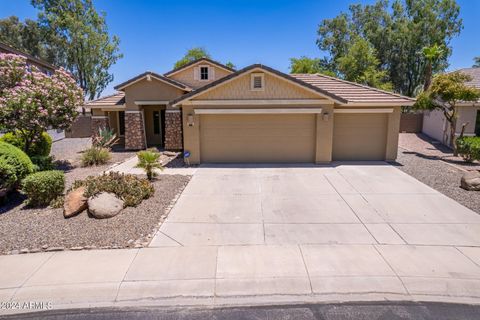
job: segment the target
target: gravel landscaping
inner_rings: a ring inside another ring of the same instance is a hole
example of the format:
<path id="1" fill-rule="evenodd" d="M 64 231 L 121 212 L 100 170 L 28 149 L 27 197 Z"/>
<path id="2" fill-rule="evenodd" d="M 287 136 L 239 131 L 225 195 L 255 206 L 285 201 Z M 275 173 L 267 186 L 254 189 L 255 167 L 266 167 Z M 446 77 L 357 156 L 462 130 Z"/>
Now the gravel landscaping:
<path id="1" fill-rule="evenodd" d="M 460 187 L 460 181 L 463 171 L 439 159 L 435 156 L 424 155 L 417 152 L 399 148 L 396 164 L 398 168 L 417 179 L 474 211 L 480 214 L 480 192 L 476 191 L 466 191 Z"/>
<path id="2" fill-rule="evenodd" d="M 59 169 L 65 171 L 66 187 L 68 189 L 74 181 L 84 179 L 90 175 L 100 174 L 111 166 L 115 165 L 135 156 L 136 152 L 126 151 L 118 146 L 114 146 L 111 153 L 112 158 L 107 164 L 98 166 L 88 167 L 81 167 L 80 160 L 83 151 L 91 146 L 91 138 L 67 138 L 53 143 L 51 153 L 57 162 Z"/>
<path id="3" fill-rule="evenodd" d="M 29 208 L 22 204 L 24 198 L 18 194 L 12 196 L 7 205 L 0 207 L 0 254 L 23 252 L 31 252 L 69 249 L 110 248 L 119 248 L 144 246 L 148 244 L 155 231 L 163 220 L 176 199 L 190 180 L 191 176 L 175 175 L 162 175 L 154 181 L 155 194 L 135 208 L 131 207 L 126 208 L 115 217 L 101 220 L 92 218 L 85 212 L 77 216 L 67 219 L 63 218 L 63 209 L 41 208 Z"/>

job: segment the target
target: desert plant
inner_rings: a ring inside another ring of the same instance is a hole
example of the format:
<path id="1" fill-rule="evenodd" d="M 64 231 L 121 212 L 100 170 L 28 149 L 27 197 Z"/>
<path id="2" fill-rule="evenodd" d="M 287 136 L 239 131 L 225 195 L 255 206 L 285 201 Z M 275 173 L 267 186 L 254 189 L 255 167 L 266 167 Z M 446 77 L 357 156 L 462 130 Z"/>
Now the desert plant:
<path id="1" fill-rule="evenodd" d="M 50 153 L 52 145 L 52 138 L 47 132 L 43 132 L 39 137 L 32 141 L 27 153 L 31 157 L 37 156 L 41 156 L 48 157 Z M 9 132 L 2 136 L 0 140 L 13 145 L 17 147 L 26 152 L 26 143 L 24 135 L 20 134 L 19 129 L 14 132 Z"/>
<path id="2" fill-rule="evenodd" d="M 81 159 L 82 166 L 86 167 L 87 166 L 99 165 L 107 163 L 111 158 L 111 155 L 109 149 L 105 148 L 97 147 L 94 146 L 84 151 L 84 152 Z"/>
<path id="3" fill-rule="evenodd" d="M 53 170 L 50 171 L 42 171 L 28 175 L 22 182 L 22 192 L 26 194 L 28 198 L 29 205 L 36 206 L 41 206 L 48 205 L 63 193 L 65 186 L 65 179 L 63 171 Z"/>
<path id="4" fill-rule="evenodd" d="M 125 206 L 136 206 L 146 199 L 153 195 L 154 189 L 150 182 L 146 179 L 142 179 L 136 176 L 128 174 L 123 174 L 116 172 L 109 172 L 108 174 L 104 174 L 100 176 L 91 176 L 83 180 L 75 181 L 72 187 L 73 190 L 84 185 L 85 189 L 85 196 L 90 197 L 102 192 L 108 192 L 113 193 L 118 197 L 123 200 Z"/>
<path id="5" fill-rule="evenodd" d="M 29 174 L 33 172 L 34 166 L 32 162 L 28 156 L 24 152 L 18 148 L 10 144 L 0 141 L 0 160 L 6 163 L 12 167 L 16 176 L 17 182 L 18 182 Z"/>
<path id="6" fill-rule="evenodd" d="M 101 148 L 111 148 L 114 144 L 118 142 L 118 138 L 112 129 L 104 128 L 99 128 L 98 130 L 98 134 L 93 138 L 92 142 L 93 146 Z"/>
<path id="7" fill-rule="evenodd" d="M 156 175 L 155 169 L 159 169 L 163 171 L 164 167 L 158 161 L 160 157 L 161 154 L 159 152 L 151 150 L 145 150 L 137 153 L 137 154 L 139 161 L 136 166 L 136 167 L 141 168 L 144 170 L 147 176 L 148 180 L 152 180 Z"/>
<path id="8" fill-rule="evenodd" d="M 460 138 L 456 139 L 456 144 L 458 152 L 466 162 L 472 162 L 475 160 L 480 160 L 480 137 L 458 137 Z"/>

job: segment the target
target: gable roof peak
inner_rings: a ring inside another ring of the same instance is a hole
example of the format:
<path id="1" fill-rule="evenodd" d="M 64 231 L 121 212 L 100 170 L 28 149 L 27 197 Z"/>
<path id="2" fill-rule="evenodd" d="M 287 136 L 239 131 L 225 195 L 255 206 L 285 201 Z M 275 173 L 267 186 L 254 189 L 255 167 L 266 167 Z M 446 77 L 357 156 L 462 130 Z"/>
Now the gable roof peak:
<path id="1" fill-rule="evenodd" d="M 219 62 L 204 56 L 198 59 L 191 61 L 186 64 L 182 66 L 169 71 L 165 73 L 164 72 L 164 76 L 168 77 L 172 75 L 190 67 L 200 62 L 204 61 L 214 65 L 225 70 L 233 73 L 236 71 Z"/>
<path id="2" fill-rule="evenodd" d="M 151 71 L 147 71 L 134 77 L 114 87 L 115 90 L 122 90 L 126 87 L 141 80 L 146 77 L 150 76 L 157 79 L 158 80 L 171 85 L 185 91 L 191 91 L 192 89 L 188 86 L 178 81 L 169 78 Z"/>

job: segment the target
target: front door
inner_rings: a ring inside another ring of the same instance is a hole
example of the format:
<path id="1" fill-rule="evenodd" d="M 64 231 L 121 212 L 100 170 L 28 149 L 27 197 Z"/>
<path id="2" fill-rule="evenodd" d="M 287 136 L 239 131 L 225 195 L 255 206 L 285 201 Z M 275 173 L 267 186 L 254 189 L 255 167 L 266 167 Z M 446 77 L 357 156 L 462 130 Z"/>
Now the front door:
<path id="1" fill-rule="evenodd" d="M 163 119 L 162 115 L 165 111 L 159 108 L 153 108 L 149 109 L 145 108 L 145 116 L 146 128 L 147 144 L 150 146 L 156 146 L 163 147 L 163 136 L 162 131 L 163 133 Z"/>

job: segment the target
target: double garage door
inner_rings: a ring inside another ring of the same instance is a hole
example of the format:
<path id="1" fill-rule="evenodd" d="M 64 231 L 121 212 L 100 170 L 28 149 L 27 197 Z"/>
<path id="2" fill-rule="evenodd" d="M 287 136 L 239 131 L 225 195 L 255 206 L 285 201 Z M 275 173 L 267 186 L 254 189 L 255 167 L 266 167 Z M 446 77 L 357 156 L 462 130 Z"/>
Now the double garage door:
<path id="1" fill-rule="evenodd" d="M 200 155 L 202 163 L 219 163 L 232 162 L 240 163 L 257 162 L 286 163 L 315 162 L 316 144 L 316 114 L 311 114 L 206 114 L 200 116 Z M 383 160 L 385 156 L 387 125 L 387 119 L 385 114 L 335 114 L 333 140 L 333 160 Z"/>

